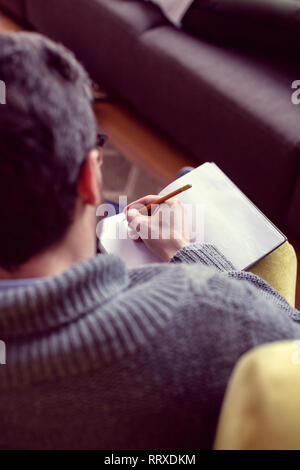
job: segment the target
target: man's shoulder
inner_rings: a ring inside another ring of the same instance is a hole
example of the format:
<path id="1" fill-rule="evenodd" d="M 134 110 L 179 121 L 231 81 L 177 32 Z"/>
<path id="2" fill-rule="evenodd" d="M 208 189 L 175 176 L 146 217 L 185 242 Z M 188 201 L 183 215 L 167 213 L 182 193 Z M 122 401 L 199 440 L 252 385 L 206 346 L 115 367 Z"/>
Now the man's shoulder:
<path id="1" fill-rule="evenodd" d="M 160 263 L 145 265 L 138 267 L 128 269 L 129 278 L 134 281 L 134 284 L 139 281 L 144 282 L 152 282 L 165 280 L 165 282 L 171 281 L 178 278 L 187 280 L 200 280 L 204 281 L 212 275 L 215 271 L 212 267 L 199 263 L 187 263 L 179 262 L 177 263 Z"/>

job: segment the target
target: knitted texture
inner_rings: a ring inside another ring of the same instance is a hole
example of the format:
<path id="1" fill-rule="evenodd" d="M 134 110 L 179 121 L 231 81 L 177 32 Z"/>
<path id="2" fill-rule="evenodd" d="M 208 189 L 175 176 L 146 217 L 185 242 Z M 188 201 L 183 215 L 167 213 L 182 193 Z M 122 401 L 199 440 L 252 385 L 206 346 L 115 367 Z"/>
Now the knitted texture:
<path id="1" fill-rule="evenodd" d="M 211 447 L 226 386 L 234 365 L 242 354 L 255 346 L 266 342 L 300 337 L 299 311 L 293 310 L 284 299 L 261 279 L 249 273 L 235 271 L 232 265 L 214 247 L 207 245 L 190 245 L 177 253 L 170 262 L 127 269 L 120 259 L 112 255 L 100 255 L 75 266 L 61 275 L 21 288 L 0 292 L 0 339 L 6 343 L 6 365 L 0 365 L 0 415 L 1 423 L 0 448 L 24 448 L 177 449 L 195 449 Z"/>

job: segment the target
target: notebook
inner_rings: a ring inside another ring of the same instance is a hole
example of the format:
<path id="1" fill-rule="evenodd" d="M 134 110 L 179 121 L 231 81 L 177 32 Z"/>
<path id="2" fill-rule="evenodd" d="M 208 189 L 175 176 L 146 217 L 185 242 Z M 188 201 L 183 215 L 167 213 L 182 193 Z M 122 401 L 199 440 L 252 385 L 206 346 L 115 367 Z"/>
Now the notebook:
<path id="1" fill-rule="evenodd" d="M 233 265 L 238 270 L 245 270 L 284 243 L 287 239 L 270 221 L 223 172 L 215 163 L 205 163 L 167 186 L 159 194 L 163 196 L 187 184 L 191 184 L 192 188 L 176 196 L 187 207 L 198 208 L 194 214 L 193 223 L 197 220 L 199 226 L 191 230 L 191 242 L 209 243 L 215 246 Z M 126 236 L 128 227 L 124 213 L 104 219 L 101 223 L 99 245 L 101 251 L 107 253 L 113 253 L 120 256 L 129 267 L 134 267 L 160 261 L 156 256 L 151 253 L 143 243 L 137 243 Z"/>

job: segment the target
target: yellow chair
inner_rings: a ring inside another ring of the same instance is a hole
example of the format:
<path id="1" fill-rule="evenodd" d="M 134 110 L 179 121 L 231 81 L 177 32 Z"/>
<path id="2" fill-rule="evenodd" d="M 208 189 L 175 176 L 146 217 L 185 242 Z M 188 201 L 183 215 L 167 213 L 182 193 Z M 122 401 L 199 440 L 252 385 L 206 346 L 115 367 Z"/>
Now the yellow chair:
<path id="1" fill-rule="evenodd" d="M 251 268 L 250 271 L 263 279 L 276 290 L 293 306 L 295 306 L 296 283 L 297 275 L 297 258 L 294 249 L 290 243 L 286 241 L 283 245 L 267 256 Z"/>
<path id="2" fill-rule="evenodd" d="M 242 356 L 235 367 L 225 395 L 215 439 L 214 449 L 236 450 L 255 449 L 300 449 L 300 340 L 271 343 L 256 348 Z M 297 262 L 295 252 L 290 244 L 286 243 L 255 266 L 251 271 L 263 278 L 276 289 L 294 306 L 295 294 Z"/>
<path id="3" fill-rule="evenodd" d="M 287 341 L 267 344 L 259 347 L 244 355 L 236 365 L 227 390 L 219 421 L 214 448 L 226 450 L 263 450 L 300 449 L 300 341 Z"/>

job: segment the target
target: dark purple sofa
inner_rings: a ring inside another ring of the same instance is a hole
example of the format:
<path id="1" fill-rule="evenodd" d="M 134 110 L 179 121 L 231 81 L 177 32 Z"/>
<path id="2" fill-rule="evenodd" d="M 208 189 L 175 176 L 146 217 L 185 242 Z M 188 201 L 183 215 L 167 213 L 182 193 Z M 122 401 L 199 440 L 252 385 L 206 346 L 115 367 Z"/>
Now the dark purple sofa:
<path id="1" fill-rule="evenodd" d="M 274 222 L 300 236 L 300 109 L 291 103 L 291 82 L 300 78 L 299 67 L 291 61 L 260 56 L 214 45 L 176 29 L 163 16 L 158 8 L 150 3 L 136 0 L 0 0 L 0 7 L 4 8 L 39 31 L 63 43 L 75 52 L 77 56 L 85 65 L 94 79 L 101 83 L 200 162 L 215 161 Z"/>

